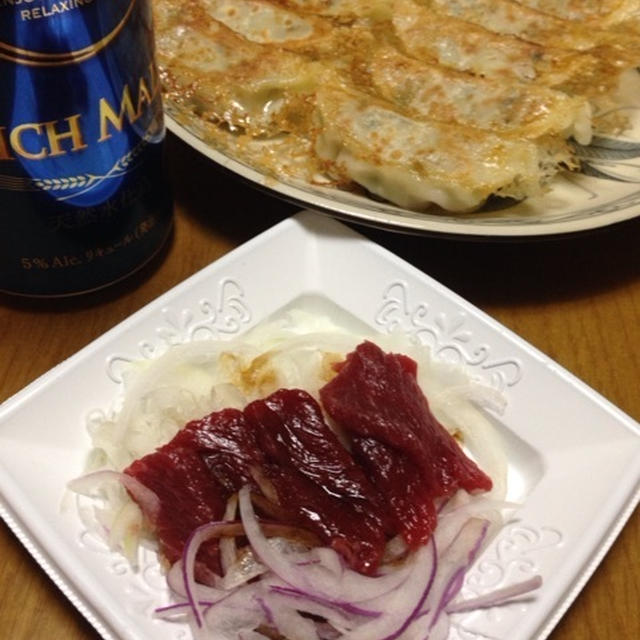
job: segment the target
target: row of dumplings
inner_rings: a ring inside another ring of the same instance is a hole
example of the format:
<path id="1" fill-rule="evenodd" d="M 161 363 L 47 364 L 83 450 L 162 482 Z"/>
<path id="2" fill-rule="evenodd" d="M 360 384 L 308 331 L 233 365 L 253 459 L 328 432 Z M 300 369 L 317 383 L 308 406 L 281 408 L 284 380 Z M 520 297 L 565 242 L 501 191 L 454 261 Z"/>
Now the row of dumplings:
<path id="1" fill-rule="evenodd" d="M 159 62 L 168 102 L 185 122 L 224 149 L 269 174 L 349 189 L 358 188 L 408 209 L 423 210 L 435 204 L 449 211 L 473 211 L 493 196 L 521 199 L 539 193 L 558 171 L 577 168 L 574 145 L 587 145 L 595 134 L 616 134 L 628 127 L 623 107 L 640 96 L 640 1 L 459 0 L 154 0 Z"/>

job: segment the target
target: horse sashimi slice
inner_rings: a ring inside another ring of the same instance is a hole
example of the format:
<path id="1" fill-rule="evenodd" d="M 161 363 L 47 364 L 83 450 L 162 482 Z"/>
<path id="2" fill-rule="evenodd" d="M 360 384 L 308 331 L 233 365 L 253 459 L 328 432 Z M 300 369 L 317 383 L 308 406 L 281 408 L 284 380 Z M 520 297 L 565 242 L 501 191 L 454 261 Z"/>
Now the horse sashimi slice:
<path id="1" fill-rule="evenodd" d="M 352 438 L 357 460 L 364 467 L 378 489 L 385 495 L 393 512 L 400 516 L 405 510 L 409 521 L 402 529 L 407 543 L 414 547 L 435 529 L 435 499 L 450 497 L 459 488 L 471 493 L 490 490 L 493 482 L 462 450 L 454 439 L 431 413 L 427 400 L 417 382 L 417 364 L 407 356 L 385 353 L 374 343 L 365 341 L 346 357 L 345 361 L 339 364 L 337 375 L 320 390 L 320 398 L 327 413 Z"/>
<path id="2" fill-rule="evenodd" d="M 406 356 L 383 352 L 378 346 L 366 340 L 346 357 L 335 377 L 320 390 L 321 401 L 328 414 L 349 433 L 372 438 L 408 455 L 432 490 L 434 497 L 450 496 L 458 487 L 470 492 L 492 489 L 491 480 L 461 449 L 455 440 L 431 413 L 427 400 L 416 380 L 417 364 Z"/>
<path id="3" fill-rule="evenodd" d="M 263 457 L 253 430 L 248 424 L 243 411 L 229 408 L 209 414 L 201 419 L 189 422 L 174 438 L 174 444 L 191 448 L 197 452 L 208 468 L 210 473 L 220 486 L 224 487 L 228 496 L 238 491 L 246 484 L 253 484 L 252 469 L 261 464 Z"/>
<path id="4" fill-rule="evenodd" d="M 380 497 L 362 469 L 355 462 L 349 452 L 326 423 L 320 405 L 308 392 L 298 389 L 282 389 L 261 400 L 255 401 L 247 406 L 244 412 L 248 422 L 254 426 L 253 431 L 262 451 L 269 461 L 285 466 L 291 465 L 310 480 L 324 489 L 329 495 L 355 502 L 376 503 Z"/>
<path id="5" fill-rule="evenodd" d="M 355 437 L 352 443 L 352 452 L 354 457 L 362 466 L 369 476 L 385 497 L 388 506 L 395 518 L 397 531 L 401 532 L 405 541 L 410 548 L 415 549 L 428 541 L 437 523 L 437 513 L 433 498 L 412 461 L 404 454 L 374 439 Z"/>
<path id="6" fill-rule="evenodd" d="M 277 465 L 266 464 L 263 470 L 290 514 L 301 526 L 313 532 L 326 544 L 340 554 L 351 568 L 364 574 L 374 574 L 382 559 L 386 540 L 384 532 L 369 519 L 365 518 L 348 504 L 329 495 L 320 487 L 294 469 Z"/>
<path id="7" fill-rule="evenodd" d="M 193 448 L 177 446 L 171 442 L 133 463 L 124 471 L 155 493 L 159 499 L 160 507 L 157 515 L 146 514 L 157 537 L 161 553 L 171 565 L 181 558 L 185 544 L 193 531 L 201 525 L 221 519 L 225 509 L 226 499 L 222 489 L 212 478 L 207 465 Z M 210 582 L 209 571 L 220 575 L 220 566 L 217 540 L 212 540 L 203 544 L 198 554 L 197 576 L 204 582 Z"/>
<path id="8" fill-rule="evenodd" d="M 160 513 L 155 519 L 149 518 L 159 540 L 162 554 L 172 564 L 180 558 L 190 534 L 200 525 L 219 520 L 223 517 L 227 501 L 232 494 L 251 481 L 250 469 L 262 459 L 255 440 L 241 410 L 225 409 L 188 423 L 169 443 L 132 464 L 125 471 L 157 494 L 160 502 Z M 211 540 L 203 544 L 197 556 L 197 575 L 207 583 L 207 570 L 219 574 L 220 568 L 217 540 Z"/>
<path id="9" fill-rule="evenodd" d="M 385 532 L 391 525 L 382 497 L 326 423 L 319 405 L 307 391 L 296 389 L 281 389 L 265 399 L 252 402 L 244 411 L 248 422 L 254 426 L 254 432 L 267 461 L 262 470 L 271 482 L 279 498 L 280 504 L 302 521 L 300 525 L 309 528 L 340 553 L 353 568 L 363 573 L 373 573 L 377 567 L 384 551 Z"/>

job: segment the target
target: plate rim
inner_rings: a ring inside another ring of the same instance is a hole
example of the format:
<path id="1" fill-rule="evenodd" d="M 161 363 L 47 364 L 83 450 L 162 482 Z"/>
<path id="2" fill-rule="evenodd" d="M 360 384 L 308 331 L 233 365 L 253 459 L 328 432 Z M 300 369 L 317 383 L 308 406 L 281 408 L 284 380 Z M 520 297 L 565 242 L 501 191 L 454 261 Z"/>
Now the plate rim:
<path id="1" fill-rule="evenodd" d="M 304 209 L 312 209 L 320 213 L 334 217 L 344 222 L 410 234 L 444 237 L 479 239 L 518 240 L 559 238 L 602 229 L 640 217 L 640 203 L 616 211 L 569 220 L 550 220 L 536 223 L 526 222 L 509 224 L 473 222 L 453 222 L 446 219 L 438 220 L 436 216 L 425 218 L 396 218 L 392 214 L 362 209 L 354 205 L 312 195 L 305 196 L 301 188 L 265 174 L 235 159 L 209 144 L 172 116 L 165 104 L 164 119 L 166 129 L 196 151 L 239 179 L 273 197 L 288 201 Z M 640 188 L 636 194 L 640 195 Z"/>

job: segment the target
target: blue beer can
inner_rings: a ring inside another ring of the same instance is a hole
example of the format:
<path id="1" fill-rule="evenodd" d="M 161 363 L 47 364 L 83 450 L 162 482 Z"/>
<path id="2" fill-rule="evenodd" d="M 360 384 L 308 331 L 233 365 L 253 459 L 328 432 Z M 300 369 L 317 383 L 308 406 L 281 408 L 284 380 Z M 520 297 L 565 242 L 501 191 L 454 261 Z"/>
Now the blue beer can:
<path id="1" fill-rule="evenodd" d="M 152 13 L 149 0 L 0 0 L 0 76 L 4 90 L 0 99 L 0 291 L 33 296 L 55 296 L 75 294 L 101 288 L 133 272 L 158 252 L 171 232 L 172 204 L 163 170 L 164 129 L 160 85 L 155 64 Z"/>

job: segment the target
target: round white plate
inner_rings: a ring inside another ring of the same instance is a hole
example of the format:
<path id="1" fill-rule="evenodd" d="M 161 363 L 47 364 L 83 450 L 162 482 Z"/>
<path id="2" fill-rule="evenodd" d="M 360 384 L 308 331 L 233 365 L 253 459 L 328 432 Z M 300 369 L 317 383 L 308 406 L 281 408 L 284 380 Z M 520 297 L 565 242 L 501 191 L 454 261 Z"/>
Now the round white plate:
<path id="1" fill-rule="evenodd" d="M 299 182 L 278 180 L 261 172 L 215 148 L 196 132 L 180 124 L 173 114 L 172 104 L 166 104 L 168 129 L 188 144 L 223 167 L 274 195 L 303 206 L 327 213 L 343 220 L 410 233 L 505 237 L 550 236 L 595 229 L 640 216 L 640 105 L 624 109 L 631 117 L 634 127 L 622 138 L 596 138 L 591 146 L 578 149 L 582 160 L 582 173 L 566 173 L 557 177 L 545 195 L 520 202 L 496 202 L 472 214 L 449 214 L 445 212 L 416 212 L 363 196 L 336 189 Z"/>

